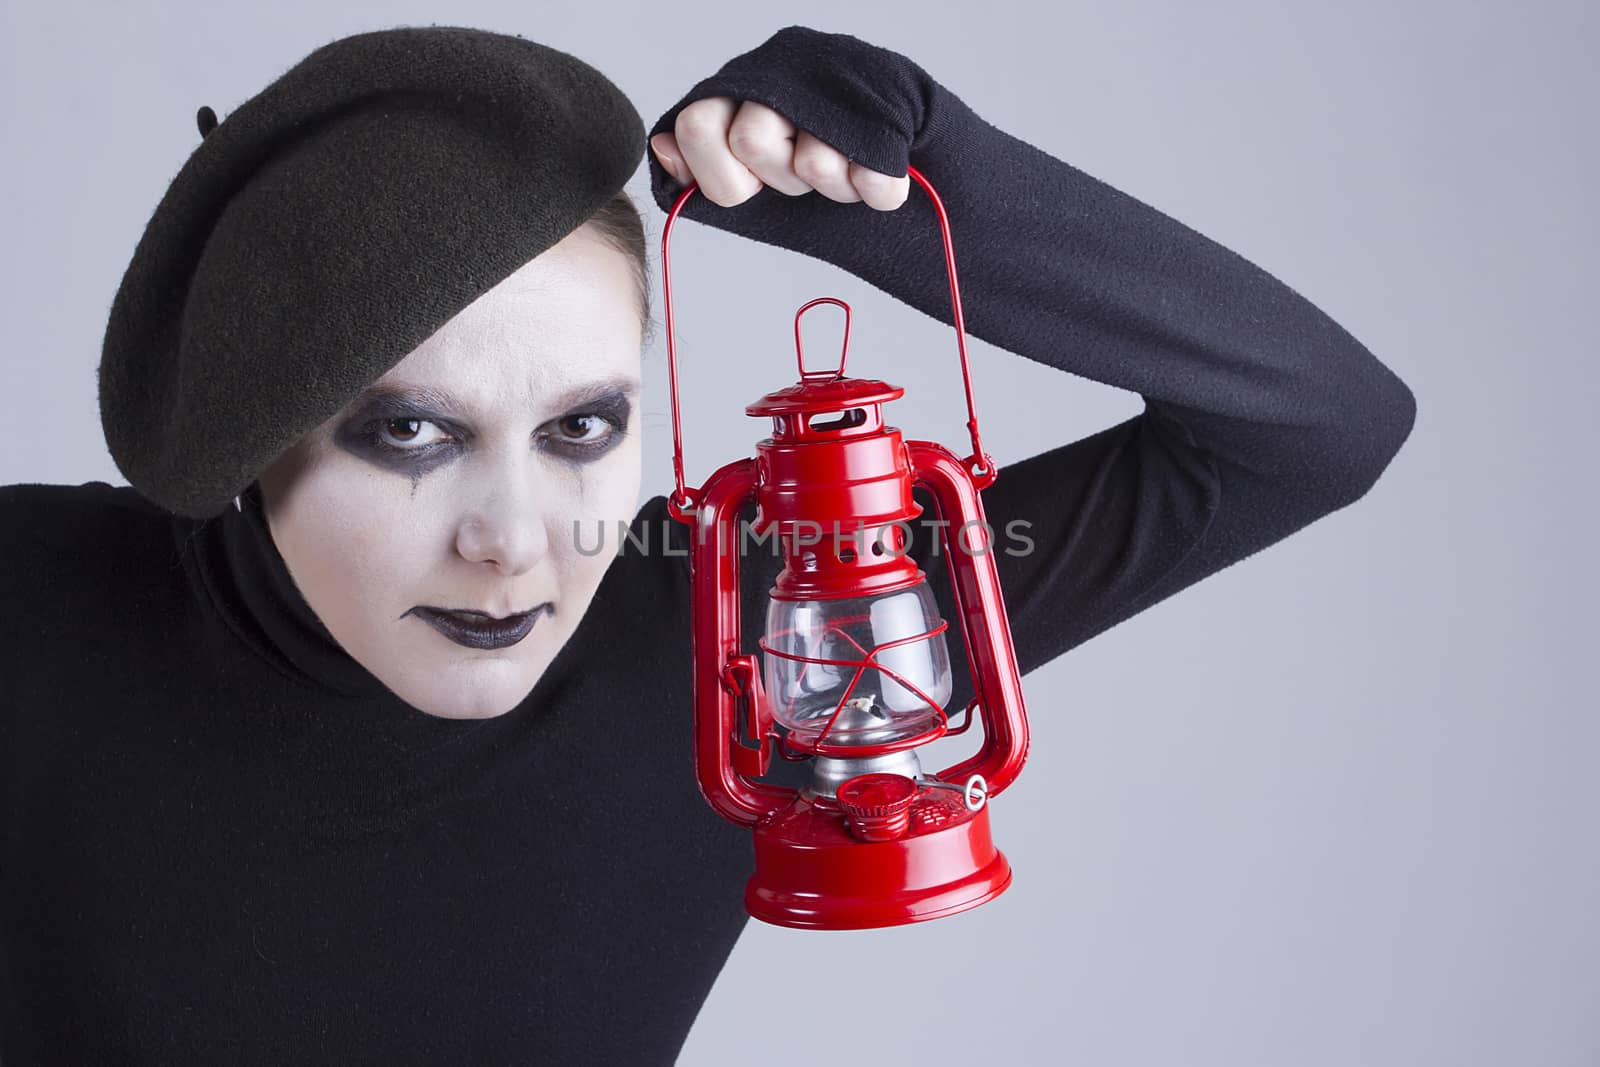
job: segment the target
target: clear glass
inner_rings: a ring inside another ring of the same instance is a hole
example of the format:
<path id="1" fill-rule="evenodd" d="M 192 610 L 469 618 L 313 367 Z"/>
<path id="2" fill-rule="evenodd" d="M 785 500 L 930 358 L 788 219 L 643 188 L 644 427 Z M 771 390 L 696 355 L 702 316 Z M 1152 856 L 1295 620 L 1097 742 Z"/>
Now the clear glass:
<path id="1" fill-rule="evenodd" d="M 877 745 L 914 736 L 937 726 L 951 694 L 951 673 L 945 633 L 882 649 L 886 643 L 926 633 L 941 622 L 932 591 L 924 577 L 916 585 L 876 596 L 826 601 L 769 600 L 765 641 L 772 650 L 816 659 L 862 661 L 876 648 L 880 648 L 873 661 L 888 670 L 865 666 L 851 689 L 857 667 L 806 662 L 763 652 L 763 682 L 777 721 L 792 731 L 797 744 L 815 743 L 849 689 L 849 699 L 824 740 L 829 745 Z"/>

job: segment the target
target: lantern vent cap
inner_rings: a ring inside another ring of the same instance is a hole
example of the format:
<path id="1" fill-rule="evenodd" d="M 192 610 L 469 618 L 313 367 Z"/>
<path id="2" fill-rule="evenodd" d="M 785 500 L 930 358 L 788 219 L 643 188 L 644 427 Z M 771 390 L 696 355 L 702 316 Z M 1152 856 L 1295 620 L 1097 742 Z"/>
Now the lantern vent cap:
<path id="1" fill-rule="evenodd" d="M 873 404 L 879 404 L 902 397 L 905 392 L 904 388 L 880 380 L 843 377 L 836 377 L 821 381 L 802 381 L 767 394 L 746 407 L 745 414 L 756 417 L 825 412 Z"/>

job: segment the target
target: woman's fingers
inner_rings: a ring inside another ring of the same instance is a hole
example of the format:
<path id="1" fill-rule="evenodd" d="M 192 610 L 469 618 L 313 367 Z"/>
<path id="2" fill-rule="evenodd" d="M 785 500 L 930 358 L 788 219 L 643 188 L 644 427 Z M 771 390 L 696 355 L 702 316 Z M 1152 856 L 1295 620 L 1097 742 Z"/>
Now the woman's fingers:
<path id="1" fill-rule="evenodd" d="M 870 206 L 881 211 L 895 210 L 904 204 L 908 195 L 910 179 L 908 175 L 896 177 L 871 170 L 852 161 L 849 165 L 849 177 L 852 185 L 860 198 Z"/>
<path id="2" fill-rule="evenodd" d="M 724 207 L 743 203 L 766 185 L 793 197 L 814 190 L 840 203 L 864 202 L 878 210 L 894 210 L 906 202 L 910 177 L 881 174 L 851 161 L 840 152 L 795 125 L 777 111 L 753 101 L 740 102 L 729 97 L 710 97 L 690 104 L 679 113 L 672 133 L 659 133 L 649 141 L 663 167 L 683 185 L 696 180 L 705 196 Z"/>
<path id="3" fill-rule="evenodd" d="M 793 167 L 796 174 L 809 185 L 829 198 L 842 203 L 857 202 L 862 198 L 851 183 L 849 174 L 850 162 L 842 153 L 821 141 L 807 131 L 802 130 L 797 133 L 793 158 Z"/>
<path id="4" fill-rule="evenodd" d="M 685 185 L 693 178 L 688 173 L 674 134 L 667 132 L 657 134 L 648 141 L 664 169 L 681 185 Z"/>
<path id="5" fill-rule="evenodd" d="M 720 206 L 731 207 L 743 202 L 760 190 L 763 182 L 733 155 L 728 143 L 728 133 L 738 102 L 729 97 L 711 97 L 693 103 L 681 111 L 674 124 L 676 146 L 692 180 L 698 182 L 701 192 Z"/>
<path id="6" fill-rule="evenodd" d="M 796 129 L 792 122 L 775 110 L 753 101 L 746 101 L 741 104 L 728 132 L 728 144 L 734 156 L 767 185 L 790 197 L 810 192 L 813 187 L 797 175 L 793 167 Z"/>

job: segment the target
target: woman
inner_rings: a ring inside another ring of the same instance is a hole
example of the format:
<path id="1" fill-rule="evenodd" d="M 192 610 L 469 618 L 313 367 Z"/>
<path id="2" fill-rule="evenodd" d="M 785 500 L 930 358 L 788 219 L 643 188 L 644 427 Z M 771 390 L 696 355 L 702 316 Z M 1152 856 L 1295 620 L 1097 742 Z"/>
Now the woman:
<path id="1" fill-rule="evenodd" d="M 680 554 L 578 545 L 572 527 L 680 531 L 657 495 L 638 509 L 638 354 L 648 314 L 638 220 L 612 203 L 645 147 L 642 126 L 598 72 L 533 43 L 464 29 L 387 30 L 326 45 L 213 129 L 152 220 L 114 307 L 100 382 L 109 443 L 132 487 L 15 485 L 0 490 L 3 615 L 5 1062 L 671 1062 L 741 928 L 749 839 L 702 803 L 689 770 L 687 570 Z M 1026 357 L 1144 395 L 1140 416 L 1003 469 L 984 501 L 992 524 L 1026 521 L 1033 551 L 996 557 L 1024 671 L 1363 495 L 1410 432 L 1415 405 L 1405 384 L 1309 302 L 1224 247 L 986 123 L 908 59 L 852 38 L 791 26 L 697 85 L 650 130 L 652 191 L 663 208 L 691 178 L 705 191 L 686 215 L 840 265 L 932 315 L 949 318 L 936 228 L 903 175 L 915 163 L 951 203 L 970 332 Z"/>

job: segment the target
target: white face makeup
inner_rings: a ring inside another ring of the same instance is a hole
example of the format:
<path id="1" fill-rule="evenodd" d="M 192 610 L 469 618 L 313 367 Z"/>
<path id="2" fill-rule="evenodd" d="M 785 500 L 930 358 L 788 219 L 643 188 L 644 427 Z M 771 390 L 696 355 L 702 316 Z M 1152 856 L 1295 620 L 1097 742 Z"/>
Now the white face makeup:
<path id="1" fill-rule="evenodd" d="M 273 540 L 306 601 L 343 648 L 400 698 L 423 712 L 449 718 L 485 718 L 507 713 L 524 698 L 577 627 L 614 556 L 619 520 L 625 524 L 638 509 L 641 471 L 638 428 L 641 334 L 636 284 L 628 258 L 584 225 L 465 308 L 337 415 L 281 455 L 258 479 Z M 459 643 L 428 621 L 427 607 L 503 616 L 535 609 L 527 635 L 501 648 Z"/>

